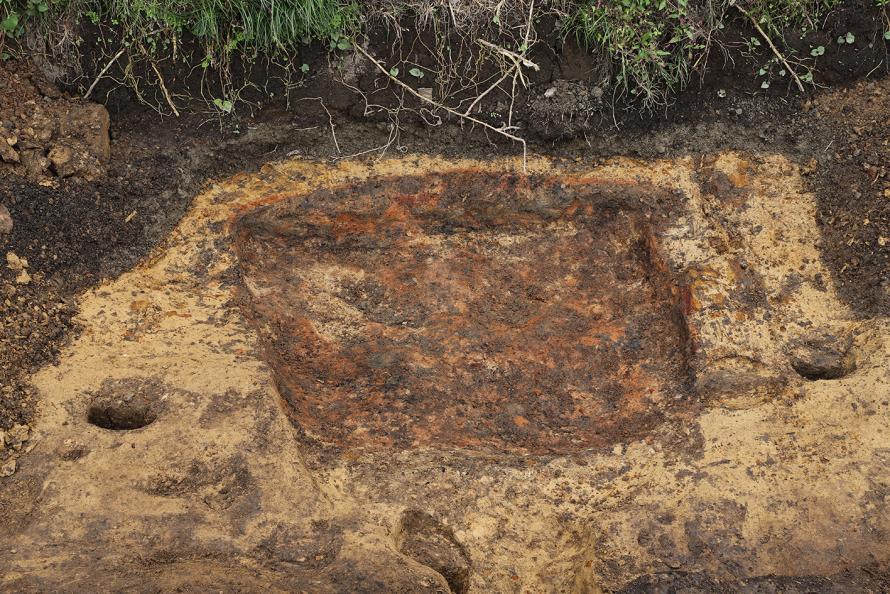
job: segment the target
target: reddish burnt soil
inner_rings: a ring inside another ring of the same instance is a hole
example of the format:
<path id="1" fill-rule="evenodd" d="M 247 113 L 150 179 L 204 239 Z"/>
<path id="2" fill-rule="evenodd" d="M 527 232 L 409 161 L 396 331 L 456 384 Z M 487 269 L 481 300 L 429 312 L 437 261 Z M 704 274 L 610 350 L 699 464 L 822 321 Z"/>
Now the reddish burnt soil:
<path id="1" fill-rule="evenodd" d="M 684 398 L 686 377 L 685 334 L 677 307 L 679 291 L 658 258 L 655 229 L 670 207 L 670 199 L 651 189 L 607 187 L 594 181 L 462 172 L 421 178 L 385 179 L 284 200 L 244 215 L 236 224 L 236 247 L 250 296 L 248 309 L 265 340 L 265 350 L 294 421 L 308 437 L 339 448 L 399 449 L 422 445 L 449 446 L 510 452 L 553 453 L 602 446 L 644 434 L 689 402 Z"/>

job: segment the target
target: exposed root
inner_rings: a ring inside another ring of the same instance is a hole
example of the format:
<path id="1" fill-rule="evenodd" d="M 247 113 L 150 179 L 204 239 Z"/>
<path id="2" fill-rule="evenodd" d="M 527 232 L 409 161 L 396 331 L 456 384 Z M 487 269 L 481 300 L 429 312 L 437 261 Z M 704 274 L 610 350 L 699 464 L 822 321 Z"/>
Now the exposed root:
<path id="1" fill-rule="evenodd" d="M 176 117 L 181 116 L 173 101 L 170 93 L 159 70 L 153 61 L 149 60 L 149 64 L 155 73 L 167 103 Z"/>
<path id="2" fill-rule="evenodd" d="M 325 104 L 322 97 L 310 97 L 299 99 L 299 101 L 310 100 L 318 101 L 327 115 L 330 129 L 337 156 L 342 153 L 335 131 L 335 126 L 332 115 Z"/>
<path id="3" fill-rule="evenodd" d="M 122 47 L 106 64 L 102 70 L 98 74 L 88 89 L 83 96 L 84 99 L 88 99 L 98 83 L 112 66 L 114 65 L 127 49 L 126 47 Z"/>

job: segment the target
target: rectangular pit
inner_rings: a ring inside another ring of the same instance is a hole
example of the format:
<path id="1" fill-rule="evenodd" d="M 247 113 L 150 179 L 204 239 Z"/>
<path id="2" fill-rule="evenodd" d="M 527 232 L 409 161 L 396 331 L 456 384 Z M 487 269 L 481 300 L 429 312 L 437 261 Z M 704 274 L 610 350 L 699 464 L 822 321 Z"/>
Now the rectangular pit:
<path id="1" fill-rule="evenodd" d="M 465 448 L 528 453 L 555 453 L 597 447 L 645 434 L 675 410 L 686 383 L 686 346 L 673 283 L 658 258 L 655 225 L 670 200 L 647 188 L 606 187 L 593 181 L 457 172 L 451 174 L 377 180 L 292 198 L 248 212 L 236 224 L 236 246 L 248 296 L 249 312 L 263 338 L 264 348 L 292 417 L 307 437 L 337 448 L 400 449 L 420 446 Z"/>

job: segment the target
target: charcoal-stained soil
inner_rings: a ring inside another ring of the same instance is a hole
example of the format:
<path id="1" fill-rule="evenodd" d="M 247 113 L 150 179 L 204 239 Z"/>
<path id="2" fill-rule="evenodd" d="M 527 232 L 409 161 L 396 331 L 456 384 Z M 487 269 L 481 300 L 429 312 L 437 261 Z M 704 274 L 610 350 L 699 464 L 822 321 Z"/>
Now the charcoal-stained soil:
<path id="1" fill-rule="evenodd" d="M 562 452 L 604 445 L 646 433 L 676 407 L 687 377 L 681 291 L 659 260 L 656 226 L 671 215 L 671 197 L 651 188 L 607 187 L 585 179 L 502 176 L 469 171 L 462 174 L 383 180 L 287 200 L 247 215 L 238 224 L 236 247 L 250 295 L 248 305 L 267 344 L 265 348 L 297 424 L 312 438 L 346 448 L 405 448 L 422 445 L 486 448 L 498 451 Z"/>

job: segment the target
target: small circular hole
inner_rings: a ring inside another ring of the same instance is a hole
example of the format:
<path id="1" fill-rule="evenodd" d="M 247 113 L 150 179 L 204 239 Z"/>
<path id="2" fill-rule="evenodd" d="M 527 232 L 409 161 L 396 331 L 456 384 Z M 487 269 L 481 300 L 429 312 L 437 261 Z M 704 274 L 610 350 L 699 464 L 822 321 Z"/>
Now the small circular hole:
<path id="1" fill-rule="evenodd" d="M 159 402 L 155 399 L 141 394 L 122 396 L 100 394 L 93 399 L 87 413 L 87 421 L 91 424 L 104 429 L 113 430 L 133 430 L 148 426 L 157 419 L 159 411 Z"/>

